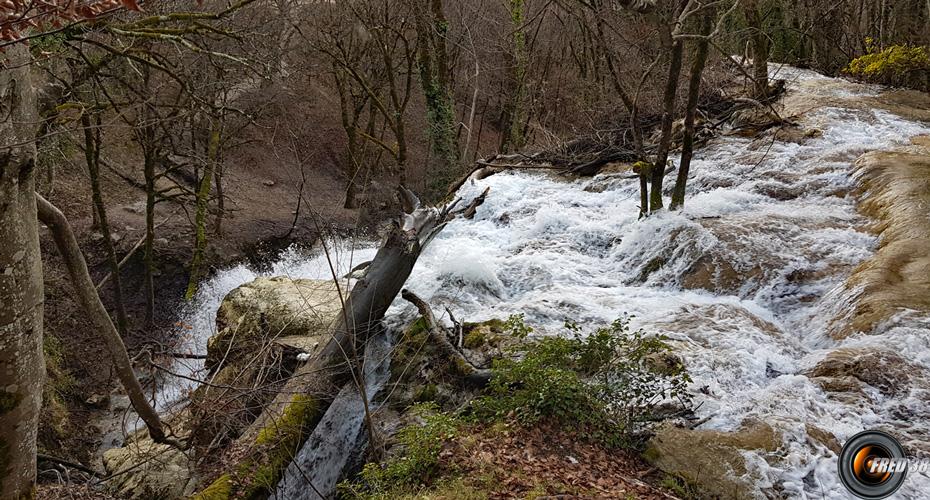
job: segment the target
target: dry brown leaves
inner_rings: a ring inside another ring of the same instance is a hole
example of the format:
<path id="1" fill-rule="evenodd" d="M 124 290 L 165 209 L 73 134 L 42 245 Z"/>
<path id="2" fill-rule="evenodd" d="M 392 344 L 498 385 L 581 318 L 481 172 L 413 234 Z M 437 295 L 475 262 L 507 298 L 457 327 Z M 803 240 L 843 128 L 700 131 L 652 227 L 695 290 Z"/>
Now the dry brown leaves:
<path id="1" fill-rule="evenodd" d="M 581 498 L 626 498 L 659 499 L 677 498 L 667 491 L 646 482 L 656 478 L 655 472 L 637 453 L 609 449 L 589 442 L 565 428 L 544 424 L 526 429 L 517 425 L 474 428 L 440 454 L 443 468 L 449 470 L 457 469 L 480 489 L 489 493 L 492 499 L 536 497 Z"/>

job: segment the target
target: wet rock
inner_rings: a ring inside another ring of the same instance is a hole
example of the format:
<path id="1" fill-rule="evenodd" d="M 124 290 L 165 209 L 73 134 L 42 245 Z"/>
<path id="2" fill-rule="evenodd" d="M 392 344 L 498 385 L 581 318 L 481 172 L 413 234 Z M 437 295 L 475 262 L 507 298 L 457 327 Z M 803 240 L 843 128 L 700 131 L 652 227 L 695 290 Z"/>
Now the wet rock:
<path id="1" fill-rule="evenodd" d="M 884 394 L 891 395 L 898 393 L 907 388 L 911 379 L 911 373 L 916 373 L 916 368 L 894 352 L 869 348 L 841 348 L 831 352 L 806 374 L 814 381 L 820 384 L 824 390 L 834 392 L 852 392 L 860 390 L 859 383 L 866 384 L 875 388 Z"/>
<path id="2" fill-rule="evenodd" d="M 812 444 L 822 446 L 839 455 L 842 447 L 836 437 L 832 433 L 812 424 L 805 424 L 805 429 L 807 433 L 809 440 Z"/>
<path id="3" fill-rule="evenodd" d="M 644 456 L 654 465 L 666 473 L 679 477 L 694 485 L 709 498 L 751 498 L 759 496 L 754 483 L 758 480 L 747 466 L 742 452 L 752 450 L 775 452 L 782 445 L 781 435 L 768 424 L 749 419 L 735 433 L 710 430 L 693 430 L 667 425 L 659 428 L 649 443 Z"/>
<path id="4" fill-rule="evenodd" d="M 788 125 L 776 128 L 770 133 L 765 134 L 765 137 L 761 137 L 750 144 L 749 149 L 754 150 L 765 150 L 769 148 L 773 141 L 785 142 L 799 144 L 803 144 L 811 139 L 822 137 L 823 133 L 822 130 L 815 128 L 806 128 L 799 126 Z"/>
<path id="5" fill-rule="evenodd" d="M 926 253 L 930 245 L 930 155 L 923 153 L 897 152 L 874 152 L 863 155 L 856 163 L 856 174 L 860 181 L 860 190 L 865 194 L 859 205 L 860 211 L 877 221 L 874 227 L 881 237 L 879 248 L 872 258 L 861 264 L 847 281 L 846 288 L 857 293 L 850 309 L 831 323 L 830 332 L 834 338 L 841 339 L 858 332 L 872 333 L 876 325 L 890 320 L 898 314 L 907 311 L 926 314 L 930 311 L 930 254 Z"/>
<path id="6" fill-rule="evenodd" d="M 766 183 L 755 186 L 754 191 L 758 193 L 769 197 L 779 201 L 787 201 L 795 199 L 803 194 L 803 190 L 799 187 L 792 186 L 776 183 Z"/>

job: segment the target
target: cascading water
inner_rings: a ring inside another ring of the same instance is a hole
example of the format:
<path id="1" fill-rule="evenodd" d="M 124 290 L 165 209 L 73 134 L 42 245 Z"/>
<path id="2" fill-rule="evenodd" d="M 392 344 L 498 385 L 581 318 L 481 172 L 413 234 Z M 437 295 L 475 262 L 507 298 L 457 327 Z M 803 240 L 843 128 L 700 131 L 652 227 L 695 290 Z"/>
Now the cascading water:
<path id="1" fill-rule="evenodd" d="M 206 352 L 207 341 L 216 331 L 216 314 L 225 296 L 234 289 L 261 276 L 284 276 L 292 278 L 331 280 L 334 272 L 338 276 L 343 276 L 356 265 L 372 259 L 375 252 L 374 246 L 347 242 L 330 247 L 329 256 L 321 252 L 310 254 L 294 248 L 289 249 L 282 254 L 281 258 L 265 271 L 256 271 L 243 264 L 222 271 L 200 284 L 196 298 L 181 312 L 178 327 L 179 346 L 175 347 L 176 352 L 187 354 L 202 354 Z M 169 377 L 155 395 L 156 408 L 162 412 L 168 411 L 179 403 L 183 403 L 187 393 L 197 387 L 196 377 L 203 375 L 204 361 L 197 359 L 178 359 L 173 362 L 172 372 L 180 376 Z"/>
<path id="2" fill-rule="evenodd" d="M 707 419 L 700 429 L 734 430 L 750 417 L 775 427 L 784 443 L 776 457 L 745 451 L 747 466 L 763 496 L 846 498 L 836 475 L 836 453 L 809 438 L 809 425 L 816 425 L 842 442 L 860 430 L 882 426 L 895 432 L 906 446 L 927 440 L 929 419 L 926 390 L 916 389 L 897 395 L 869 393 L 867 399 L 846 400 L 829 396 L 804 373 L 836 349 L 849 347 L 894 350 L 930 378 L 930 318 L 909 314 L 873 335 L 855 335 L 836 341 L 828 333 L 829 320 L 837 318 L 853 294 L 842 285 L 855 267 L 873 254 L 878 240 L 864 230 L 868 221 L 855 212 L 853 161 L 865 151 L 891 149 L 906 144 L 911 136 L 930 133 L 930 126 L 858 104 L 859 99 L 878 95 L 882 90 L 791 68 L 782 68 L 779 77 L 789 79 L 789 98 L 812 106 L 798 120 L 805 128 L 823 131 L 799 143 L 723 136 L 696 153 L 685 209 L 637 220 L 638 187 L 634 181 L 609 175 L 571 182 L 559 177 L 522 172 L 506 172 L 463 185 L 458 196 L 468 200 L 490 186 L 490 194 L 473 220 L 455 220 L 444 229 L 423 254 L 406 286 L 442 310 L 445 305 L 458 317 L 474 321 L 520 313 L 542 334 L 557 332 L 566 320 L 597 327 L 625 314 L 634 315 L 633 326 L 671 337 L 692 378 L 698 416 Z M 219 274 L 204 284 L 199 305 L 183 320 L 192 327 L 191 349 L 201 350 L 212 330 L 216 309 L 225 293 L 256 275 L 242 266 Z M 330 273 L 319 257 L 304 262 L 292 254 L 268 274 L 327 278 Z M 930 489 L 930 477 L 912 473 L 898 494 L 903 498 L 917 498 Z M 409 306 L 398 298 L 389 314 L 396 320 L 410 316 Z"/>

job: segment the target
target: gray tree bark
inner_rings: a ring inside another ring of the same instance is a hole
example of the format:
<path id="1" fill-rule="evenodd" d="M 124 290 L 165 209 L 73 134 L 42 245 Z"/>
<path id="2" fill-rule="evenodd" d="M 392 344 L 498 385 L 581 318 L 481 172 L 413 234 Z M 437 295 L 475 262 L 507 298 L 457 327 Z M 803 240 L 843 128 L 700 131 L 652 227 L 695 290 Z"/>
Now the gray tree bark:
<path id="1" fill-rule="evenodd" d="M 29 48 L 25 43 L 8 46 L 0 56 L 0 148 L 0 498 L 20 499 L 33 497 L 36 474 L 36 439 L 45 373 L 43 350 L 43 309 L 44 291 L 36 212 L 34 168 L 36 159 L 35 134 L 38 126 L 36 84 L 33 80 Z"/>

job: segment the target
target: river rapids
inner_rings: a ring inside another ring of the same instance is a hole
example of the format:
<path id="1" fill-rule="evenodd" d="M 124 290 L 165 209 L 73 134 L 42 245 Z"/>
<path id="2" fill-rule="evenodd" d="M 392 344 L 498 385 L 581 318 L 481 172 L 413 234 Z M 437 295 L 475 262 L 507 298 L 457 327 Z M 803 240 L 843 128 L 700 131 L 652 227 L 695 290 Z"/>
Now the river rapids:
<path id="1" fill-rule="evenodd" d="M 593 328 L 631 314 L 633 327 L 669 336 L 692 377 L 697 416 L 706 420 L 699 429 L 734 430 L 749 418 L 766 422 L 778 431 L 782 445 L 777 453 L 743 452 L 759 497 L 848 498 L 836 475 L 836 452 L 809 435 L 815 426 L 841 443 L 863 429 L 883 428 L 894 433 L 908 449 L 926 449 L 930 438 L 930 393 L 924 384 L 892 395 L 867 388 L 863 398 L 842 398 L 829 394 L 806 373 L 837 348 L 890 349 L 907 360 L 922 379 L 930 379 L 930 317 L 902 313 L 869 334 L 854 334 L 840 340 L 829 332 L 858 292 L 844 285 L 854 269 L 874 253 L 879 242 L 856 207 L 854 161 L 865 152 L 905 147 L 913 136 L 930 133 L 930 125 L 861 103 L 886 91 L 879 87 L 856 84 L 790 67 L 773 68 L 773 75 L 788 81 L 788 99 L 803 111 L 796 120 L 806 130 L 819 131 L 798 142 L 723 135 L 695 153 L 685 209 L 638 220 L 638 183 L 615 173 L 575 181 L 534 172 L 506 172 L 465 184 L 457 195 L 467 201 L 490 186 L 490 193 L 473 220 L 453 220 L 423 253 L 406 286 L 429 301 L 437 313 L 448 307 L 457 318 L 476 321 L 522 313 L 539 335 L 559 332 L 566 319 Z M 226 293 L 260 274 L 242 265 L 220 272 L 205 282 L 193 306 L 181 315 L 187 350 L 201 353 L 214 328 L 216 310 Z M 290 251 L 265 274 L 328 279 L 331 273 L 322 256 Z M 371 244 L 340 243 L 333 248 L 342 272 L 374 256 Z M 912 472 L 897 497 L 922 498 L 930 489 L 930 477 Z M 398 297 L 387 320 L 399 324 L 413 315 L 412 308 Z M 163 409 L 190 387 L 177 383 L 159 395 Z M 176 370 L 193 375 L 200 368 L 197 361 L 179 361 Z"/>

